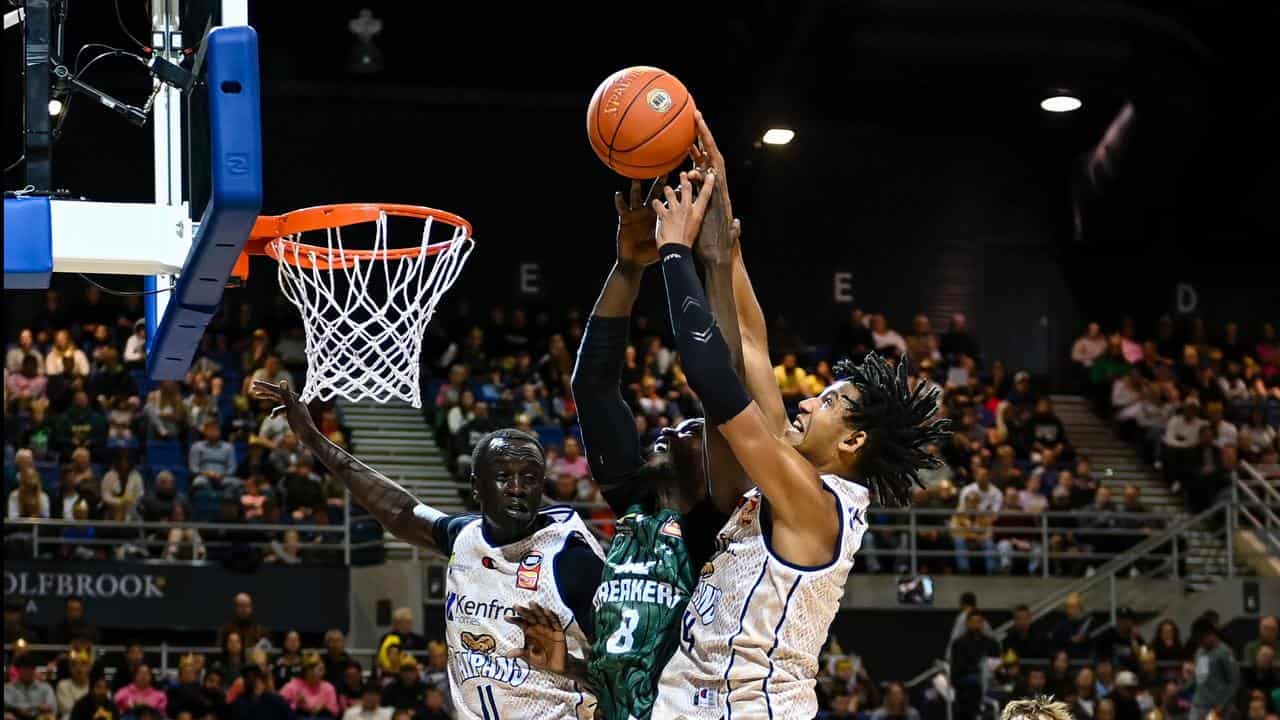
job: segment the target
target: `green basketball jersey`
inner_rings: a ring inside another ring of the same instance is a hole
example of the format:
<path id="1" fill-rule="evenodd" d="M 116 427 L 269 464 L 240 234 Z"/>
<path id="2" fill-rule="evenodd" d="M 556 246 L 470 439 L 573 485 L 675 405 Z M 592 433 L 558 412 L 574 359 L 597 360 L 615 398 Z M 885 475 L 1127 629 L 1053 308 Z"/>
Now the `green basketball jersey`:
<path id="1" fill-rule="evenodd" d="M 607 720 L 649 719 L 657 692 L 658 677 L 678 646 L 679 621 L 695 584 L 695 575 L 682 534 L 680 514 L 667 508 L 651 514 L 636 503 L 619 519 L 594 600 L 595 640 L 588 669 L 588 678 L 597 695 L 599 712 Z"/>

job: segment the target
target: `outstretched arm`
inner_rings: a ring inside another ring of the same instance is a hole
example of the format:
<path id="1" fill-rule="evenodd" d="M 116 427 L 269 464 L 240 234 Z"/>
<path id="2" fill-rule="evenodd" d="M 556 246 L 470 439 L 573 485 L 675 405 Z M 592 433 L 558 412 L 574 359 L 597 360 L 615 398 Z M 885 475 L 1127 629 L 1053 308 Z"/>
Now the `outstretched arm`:
<path id="1" fill-rule="evenodd" d="M 325 437 L 315 425 L 307 408 L 296 394 L 289 390 L 287 381 L 278 385 L 255 379 L 251 387 L 254 397 L 269 399 L 283 407 L 290 426 L 302 444 L 312 451 L 325 467 L 344 483 L 354 498 L 397 538 L 417 546 L 447 551 L 440 541 L 437 527 L 448 520 L 447 515 L 420 502 L 401 486 L 364 463 Z"/>
<path id="2" fill-rule="evenodd" d="M 703 402 L 709 421 L 719 427 L 742 466 L 769 501 L 775 521 L 775 549 L 791 561 L 806 564 L 826 559 L 838 530 L 838 521 L 832 510 L 834 501 L 818 481 L 813 467 L 770 429 L 762 410 L 749 397 L 731 367 L 726 343 L 707 307 L 707 301 L 693 265 L 691 248 L 705 213 L 717 178 L 712 170 L 695 202 L 689 177 L 682 173 L 680 197 L 666 188 L 667 205 L 654 204 L 659 217 L 658 240 L 672 323 L 677 344 L 690 383 Z"/>
<path id="3" fill-rule="evenodd" d="M 631 312 L 640 289 L 644 270 L 658 259 L 653 237 L 656 216 L 648 204 L 656 195 L 665 178 L 654 181 L 647 198 L 642 198 L 641 183 L 632 181 L 628 202 L 620 192 L 614 196 L 619 218 L 617 237 L 618 256 L 585 328 L 572 379 L 572 386 L 588 461 L 595 479 L 615 513 L 620 514 L 635 500 L 633 496 L 648 489 L 634 487 L 633 479 L 643 462 L 633 414 L 620 392 L 619 384 L 627 346 Z"/>

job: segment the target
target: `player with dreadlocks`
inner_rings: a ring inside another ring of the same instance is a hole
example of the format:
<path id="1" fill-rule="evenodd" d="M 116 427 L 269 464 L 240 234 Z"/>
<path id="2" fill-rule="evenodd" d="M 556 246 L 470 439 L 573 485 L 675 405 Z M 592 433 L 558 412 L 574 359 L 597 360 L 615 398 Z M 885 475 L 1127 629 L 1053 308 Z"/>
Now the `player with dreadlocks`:
<path id="1" fill-rule="evenodd" d="M 747 492 L 717 538 L 718 553 L 701 568 L 699 583 L 683 615 L 680 648 L 662 673 L 654 718 L 813 718 L 818 710 L 814 689 L 818 654 L 838 607 L 866 525 L 866 509 L 872 498 L 889 505 L 906 504 L 919 470 L 938 464 L 923 448 L 945 436 L 947 421 L 934 421 L 940 390 L 929 382 L 912 385 L 905 363 L 895 368 L 873 353 L 860 364 L 838 363 L 838 381 L 801 403 L 797 417 L 787 424 L 777 386 L 762 395 L 763 315 L 757 323 L 740 321 L 748 388 L 733 372 L 727 345 L 714 321 L 692 260 L 692 249 L 718 179 L 714 170 L 681 174 L 679 195 L 666 188 L 666 203 L 653 202 L 659 218 L 657 238 L 676 343 L 689 383 L 702 401 L 708 423 L 720 431 L 756 489 Z M 748 292 L 750 284 L 735 274 L 735 294 Z M 703 183 L 695 200 L 694 182 Z"/>

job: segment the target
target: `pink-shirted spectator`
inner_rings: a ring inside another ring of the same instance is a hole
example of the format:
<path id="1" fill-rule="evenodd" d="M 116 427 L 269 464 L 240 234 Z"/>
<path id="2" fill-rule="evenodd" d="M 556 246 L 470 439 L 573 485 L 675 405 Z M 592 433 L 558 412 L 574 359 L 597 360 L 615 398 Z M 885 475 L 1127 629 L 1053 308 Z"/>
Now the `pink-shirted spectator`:
<path id="1" fill-rule="evenodd" d="M 140 665 L 135 669 L 133 682 L 117 691 L 114 697 L 114 701 L 123 715 L 136 714 L 141 708 L 152 708 L 162 717 L 166 715 L 168 699 L 166 693 L 154 687 L 151 669 L 145 665 Z"/>
<path id="2" fill-rule="evenodd" d="M 293 678 L 280 690 L 280 695 L 299 716 L 304 718 L 319 717 L 339 717 L 339 706 L 335 689 L 330 683 L 324 680 L 324 665 L 318 654 L 310 653 L 304 657 L 302 665 L 302 676 Z"/>

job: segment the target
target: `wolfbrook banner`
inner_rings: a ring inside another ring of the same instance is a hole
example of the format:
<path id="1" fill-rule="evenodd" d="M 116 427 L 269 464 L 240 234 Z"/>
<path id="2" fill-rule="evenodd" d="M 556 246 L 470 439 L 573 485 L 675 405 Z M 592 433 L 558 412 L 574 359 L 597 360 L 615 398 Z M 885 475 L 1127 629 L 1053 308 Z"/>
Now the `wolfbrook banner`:
<path id="1" fill-rule="evenodd" d="M 216 565 L 202 566 L 143 563 L 96 562 L 88 563 L 6 561 L 4 571 L 4 598 L 19 597 L 26 601 L 29 625 L 49 626 L 61 620 L 65 598 L 75 596 L 84 599 L 90 622 L 102 627 L 199 629 L 219 626 L 231 618 L 234 594 L 245 591 L 253 597 L 257 621 L 269 627 L 286 627 L 315 632 L 336 628 L 346 629 L 348 621 L 349 574 L 346 567 L 264 566 L 253 574 L 234 573 Z"/>

